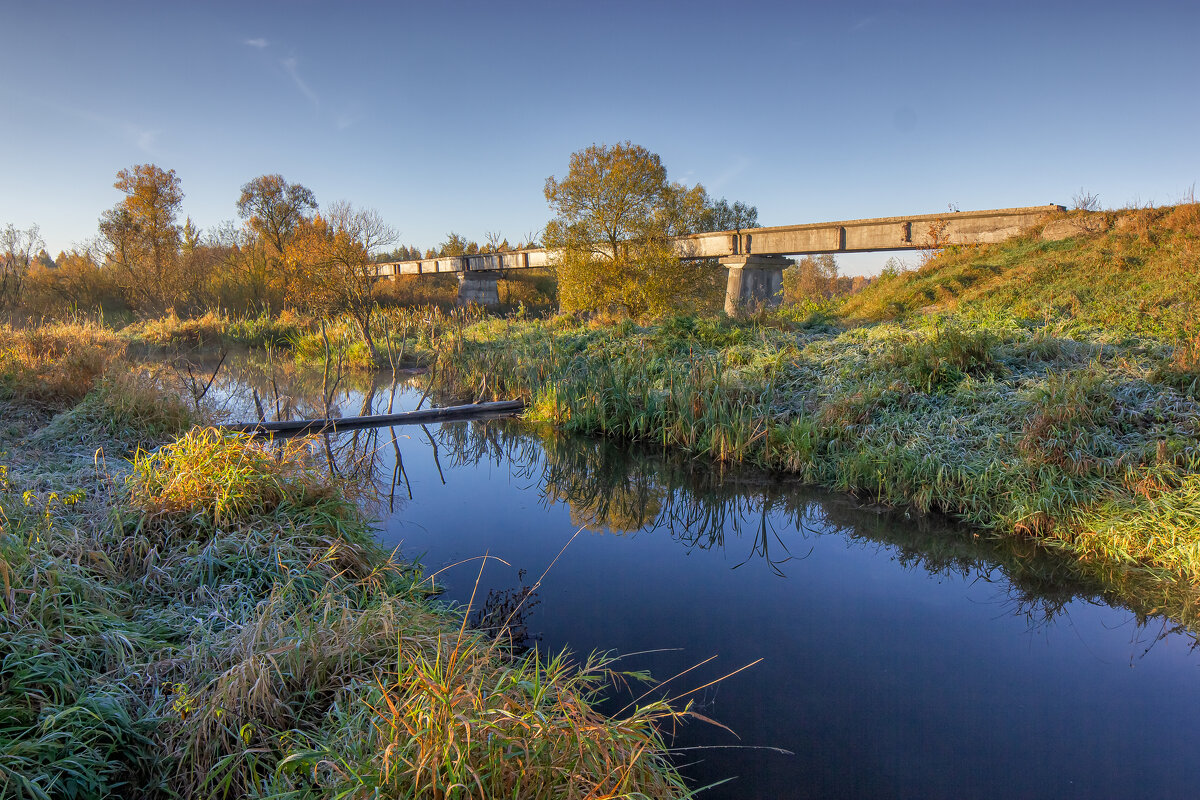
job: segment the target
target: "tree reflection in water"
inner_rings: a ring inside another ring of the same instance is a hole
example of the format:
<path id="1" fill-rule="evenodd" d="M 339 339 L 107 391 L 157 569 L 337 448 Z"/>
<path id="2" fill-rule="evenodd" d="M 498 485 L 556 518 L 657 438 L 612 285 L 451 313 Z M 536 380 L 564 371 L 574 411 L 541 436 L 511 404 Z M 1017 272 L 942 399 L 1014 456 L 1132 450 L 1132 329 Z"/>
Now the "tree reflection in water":
<path id="1" fill-rule="evenodd" d="M 1161 612 L 1129 586 L 1113 585 L 1069 560 L 1050 553 L 1023 539 L 994 539 L 934 516 L 911 515 L 752 470 L 727 470 L 715 465 L 598 439 L 540 436 L 527 426 L 507 420 L 444 424 L 436 434 L 444 457 L 457 468 L 489 462 L 537 491 L 544 506 L 567 503 L 573 523 L 594 531 L 624 535 L 663 532 L 687 548 L 726 550 L 741 546 L 743 554 L 735 569 L 752 561 L 763 561 L 776 576 L 786 577 L 785 565 L 812 551 L 794 552 L 795 543 L 833 534 L 880 550 L 908 570 L 920 569 L 935 577 L 956 577 L 983 581 L 997 588 L 997 601 L 1007 613 L 1025 617 L 1031 626 L 1050 624 L 1074 601 L 1131 608 L 1142 634 L 1150 633 L 1149 645 L 1170 634 L 1189 631 L 1190 623 L 1157 616 Z"/>

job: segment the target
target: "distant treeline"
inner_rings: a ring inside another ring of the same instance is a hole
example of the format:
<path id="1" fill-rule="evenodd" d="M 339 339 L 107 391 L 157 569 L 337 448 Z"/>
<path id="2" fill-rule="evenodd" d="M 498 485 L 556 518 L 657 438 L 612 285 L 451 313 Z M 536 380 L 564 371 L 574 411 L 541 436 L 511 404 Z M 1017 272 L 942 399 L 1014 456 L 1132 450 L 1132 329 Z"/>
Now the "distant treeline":
<path id="1" fill-rule="evenodd" d="M 182 184 L 175 172 L 148 163 L 120 171 L 114 186 L 125 196 L 113 207 L 100 213 L 96 236 L 51 258 L 36 224 L 24 229 L 8 224 L 0 232 L 0 315 L 33 318 L 58 318 L 77 313 L 100 313 L 109 318 L 155 317 L 167 313 L 188 316 L 216 310 L 236 315 L 276 314 L 285 309 L 323 313 L 359 312 L 375 303 L 454 303 L 455 287 L 435 278 L 417 286 L 407 279 L 379 283 L 373 277 L 376 262 L 537 247 L 535 233 L 513 246 L 500 234 L 491 234 L 483 246 L 452 232 L 436 249 L 396 245 L 396 233 L 374 212 L 339 203 L 320 209 L 312 191 L 279 175 L 262 175 L 244 184 L 234 203 L 239 218 L 202 230 L 184 213 Z M 509 275 L 502 295 L 515 303 L 548 304 L 546 279 L 529 276 L 529 286 L 516 286 L 522 279 Z"/>
<path id="2" fill-rule="evenodd" d="M 534 234 L 530 234 L 527 241 L 510 244 L 507 238 L 501 238 L 497 235 L 489 235 L 489 239 L 482 244 L 473 240 L 469 240 L 452 231 L 445 241 L 435 248 L 428 248 L 423 251 L 415 245 L 399 246 L 394 249 L 377 255 L 374 260 L 378 263 L 427 259 L 446 257 L 516 251 L 541 247 Z"/>
<path id="3" fill-rule="evenodd" d="M 785 270 L 783 278 L 784 292 L 783 302 L 787 305 L 800 305 L 810 302 L 820 302 L 857 293 L 871 284 L 873 278 L 862 276 L 847 276 L 839 275 L 838 267 L 835 257 L 831 254 L 804 256 L 792 266 Z M 894 268 L 895 260 L 889 260 L 889 267 Z"/>

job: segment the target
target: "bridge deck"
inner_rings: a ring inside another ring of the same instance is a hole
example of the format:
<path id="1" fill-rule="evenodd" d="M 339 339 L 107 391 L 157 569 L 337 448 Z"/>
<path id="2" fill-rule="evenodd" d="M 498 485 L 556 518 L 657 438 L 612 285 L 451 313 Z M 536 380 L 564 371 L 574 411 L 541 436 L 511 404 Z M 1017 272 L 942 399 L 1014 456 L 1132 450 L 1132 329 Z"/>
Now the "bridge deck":
<path id="1" fill-rule="evenodd" d="M 682 259 L 718 258 L 743 255 L 767 255 L 784 256 L 832 253 L 871 252 L 922 249 L 942 246 L 992 243 L 1006 239 L 1066 208 L 1056 205 L 851 220 L 704 233 L 678 238 L 675 245 Z M 551 253 L 544 248 L 518 251 L 382 263 L 378 265 L 380 276 L 411 275 L 544 267 L 551 265 Z"/>

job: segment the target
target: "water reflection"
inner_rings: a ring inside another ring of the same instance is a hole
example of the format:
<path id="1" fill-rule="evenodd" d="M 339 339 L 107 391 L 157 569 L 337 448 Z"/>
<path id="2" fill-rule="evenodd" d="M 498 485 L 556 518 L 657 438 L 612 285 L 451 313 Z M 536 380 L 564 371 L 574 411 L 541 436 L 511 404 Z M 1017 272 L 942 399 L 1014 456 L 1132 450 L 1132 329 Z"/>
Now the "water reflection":
<path id="1" fill-rule="evenodd" d="M 910 516 L 748 470 L 724 471 L 718 465 L 702 464 L 601 440 L 537 436 L 517 422 L 496 420 L 442 425 L 436 438 L 455 467 L 473 467 L 486 462 L 525 482 L 547 507 L 565 503 L 573 523 L 599 533 L 628 534 L 640 532 L 665 534 L 685 548 L 734 550 L 734 570 L 752 561 L 763 562 L 776 577 L 786 577 L 789 562 L 807 557 L 811 537 L 834 535 L 874 547 L 906 569 L 919 569 L 934 577 L 973 578 L 1005 590 L 1007 610 L 1034 623 L 1047 623 L 1075 601 L 1110 604 L 1104 585 L 1082 573 L 1071 561 L 1046 553 L 1025 541 L 987 539 L 931 516 Z M 1175 630 L 1160 623 L 1158 630 Z"/>
<path id="2" fill-rule="evenodd" d="M 738 733 L 696 724 L 674 732 L 688 774 L 701 784 L 739 775 L 707 797 L 1169 796 L 1185 793 L 1193 783 L 1191 721 L 1200 708 L 1193 639 L 1157 614 L 1132 613 L 1115 590 L 1075 566 L 1020 541 L 990 541 L 937 518 L 913 517 L 746 469 L 724 472 L 708 464 L 602 441 L 542 435 L 510 420 L 446 424 L 408 442 L 415 500 L 384 531 L 436 567 L 487 551 L 538 574 L 580 525 L 590 532 L 573 540 L 540 589 L 541 604 L 525 621 L 547 649 L 647 651 L 628 666 L 671 676 L 719 654 L 693 686 L 761 658 L 762 663 L 695 696 L 702 711 Z M 486 590 L 517 591 L 520 579 L 497 569 Z M 475 571 L 448 584 L 448 597 L 465 602 Z"/>

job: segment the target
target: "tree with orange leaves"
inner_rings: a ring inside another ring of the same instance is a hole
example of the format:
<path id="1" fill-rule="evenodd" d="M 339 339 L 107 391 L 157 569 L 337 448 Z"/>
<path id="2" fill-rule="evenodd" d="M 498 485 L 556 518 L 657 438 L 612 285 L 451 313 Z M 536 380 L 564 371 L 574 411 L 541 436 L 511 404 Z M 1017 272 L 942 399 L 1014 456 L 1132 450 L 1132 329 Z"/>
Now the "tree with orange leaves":
<path id="1" fill-rule="evenodd" d="M 142 312 L 161 312 L 175 304 L 181 297 L 188 282 L 179 271 L 181 232 L 177 217 L 183 198 L 179 179 L 173 170 L 164 170 L 150 163 L 119 171 L 114 186 L 127 196 L 101 216 L 99 227 L 107 264 L 114 270 L 133 307 Z"/>
<path id="2" fill-rule="evenodd" d="M 345 312 L 353 319 L 373 358 L 379 355 L 373 333 L 373 319 L 377 306 L 374 289 L 377 279 L 374 255 L 398 237 L 375 210 L 354 210 L 349 203 L 337 203 L 330 207 L 327 214 L 303 220 L 298 224 L 286 246 L 286 256 L 296 277 L 289 293 L 294 302 L 322 315 Z"/>

